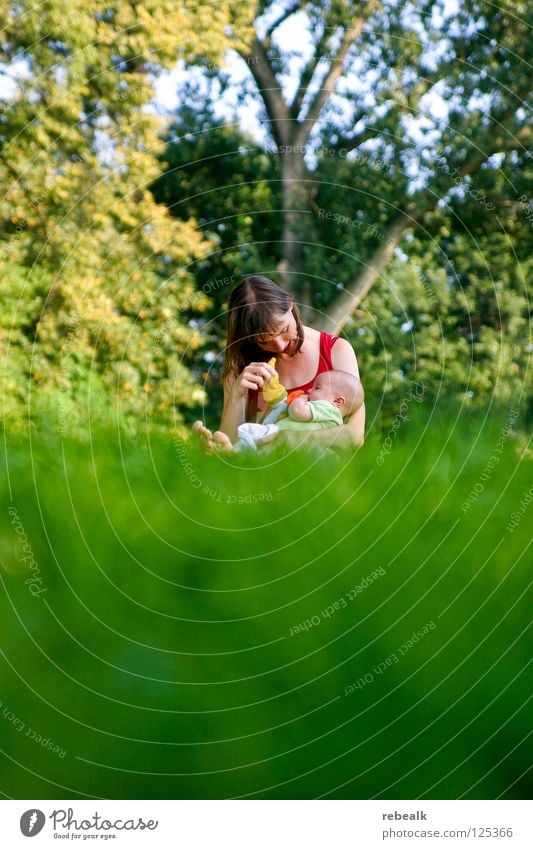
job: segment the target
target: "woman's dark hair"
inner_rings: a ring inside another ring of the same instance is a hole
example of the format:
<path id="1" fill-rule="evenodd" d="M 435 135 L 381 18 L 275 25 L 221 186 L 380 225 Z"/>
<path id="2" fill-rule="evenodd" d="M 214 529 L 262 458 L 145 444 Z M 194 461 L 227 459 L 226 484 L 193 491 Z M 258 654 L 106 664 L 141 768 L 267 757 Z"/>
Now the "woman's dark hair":
<path id="1" fill-rule="evenodd" d="M 270 279 L 260 275 L 249 275 L 244 277 L 231 293 L 228 305 L 227 338 L 225 353 L 225 362 L 222 378 L 223 382 L 228 376 L 238 376 L 247 364 L 254 361 L 266 361 L 271 358 L 272 354 L 261 349 L 256 341 L 256 337 L 279 331 L 276 324 L 280 314 L 284 314 L 291 309 L 297 326 L 297 341 L 292 356 L 300 350 L 304 340 L 303 328 L 297 307 L 293 298 Z"/>

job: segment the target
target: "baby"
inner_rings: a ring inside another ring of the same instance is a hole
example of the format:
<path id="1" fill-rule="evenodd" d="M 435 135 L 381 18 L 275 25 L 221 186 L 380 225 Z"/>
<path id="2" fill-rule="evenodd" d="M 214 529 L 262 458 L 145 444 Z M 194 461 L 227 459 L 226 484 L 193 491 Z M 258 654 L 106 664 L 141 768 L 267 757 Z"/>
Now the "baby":
<path id="1" fill-rule="evenodd" d="M 271 442 L 281 430 L 296 430 L 303 431 L 334 427 L 343 424 L 343 419 L 356 411 L 361 402 L 361 389 L 359 380 L 352 374 L 338 370 L 331 370 L 318 375 L 312 387 L 307 394 L 300 394 L 290 402 L 287 411 L 287 417 L 267 424 L 246 423 L 238 427 L 238 438 L 233 447 L 227 435 L 218 432 L 214 435 L 219 448 L 236 451 L 257 450 L 257 446 Z M 266 420 L 271 417 L 267 413 Z"/>

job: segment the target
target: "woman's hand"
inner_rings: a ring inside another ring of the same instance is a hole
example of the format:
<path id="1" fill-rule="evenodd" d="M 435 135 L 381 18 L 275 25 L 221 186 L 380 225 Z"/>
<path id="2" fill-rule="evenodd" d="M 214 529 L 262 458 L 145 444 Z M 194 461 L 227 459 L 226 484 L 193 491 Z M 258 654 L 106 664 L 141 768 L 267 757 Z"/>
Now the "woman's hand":
<path id="1" fill-rule="evenodd" d="M 247 365 L 238 377 L 227 379 L 224 383 L 224 405 L 219 430 L 227 435 L 232 443 L 236 441 L 238 426 L 247 421 L 248 407 L 248 391 L 261 389 L 266 381 L 278 373 L 266 362 L 254 362 Z"/>
<path id="2" fill-rule="evenodd" d="M 235 380 L 231 388 L 231 394 L 234 400 L 246 397 L 249 390 L 254 390 L 261 389 L 266 381 L 277 374 L 275 369 L 265 362 L 252 362 L 245 367 L 241 373 Z"/>

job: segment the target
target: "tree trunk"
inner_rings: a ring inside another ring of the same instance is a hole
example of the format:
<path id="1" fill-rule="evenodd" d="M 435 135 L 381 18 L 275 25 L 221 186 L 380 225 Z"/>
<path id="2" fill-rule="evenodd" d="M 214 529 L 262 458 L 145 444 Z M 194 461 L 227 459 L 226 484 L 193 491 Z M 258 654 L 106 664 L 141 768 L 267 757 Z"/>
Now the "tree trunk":
<path id="1" fill-rule="evenodd" d="M 390 260 L 405 230 L 412 226 L 416 223 L 416 219 L 402 212 L 393 221 L 384 235 L 383 242 L 371 256 L 358 277 L 344 288 L 329 308 L 327 317 L 321 321 L 321 329 L 326 330 L 334 335 L 338 335 L 346 322 L 368 292 Z"/>
<path id="2" fill-rule="evenodd" d="M 303 320 L 307 322 L 312 320 L 313 289 L 311 281 L 305 276 L 304 268 L 303 243 L 307 241 L 313 241 L 313 232 L 311 202 L 312 184 L 301 151 L 280 154 L 282 179 L 283 217 L 282 240 L 282 258 L 278 265 L 281 285 L 288 291 L 295 295 Z"/>

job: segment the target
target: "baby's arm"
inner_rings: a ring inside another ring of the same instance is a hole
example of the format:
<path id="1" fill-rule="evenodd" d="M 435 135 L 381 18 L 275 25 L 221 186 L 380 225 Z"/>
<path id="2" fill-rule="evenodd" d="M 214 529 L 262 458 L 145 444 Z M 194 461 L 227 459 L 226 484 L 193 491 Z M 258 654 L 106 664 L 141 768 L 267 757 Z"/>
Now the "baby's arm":
<path id="1" fill-rule="evenodd" d="M 307 395 L 300 395 L 288 406 L 288 414 L 292 420 L 302 422 L 308 422 L 313 420 L 313 415 L 311 407 L 309 403 Z"/>

